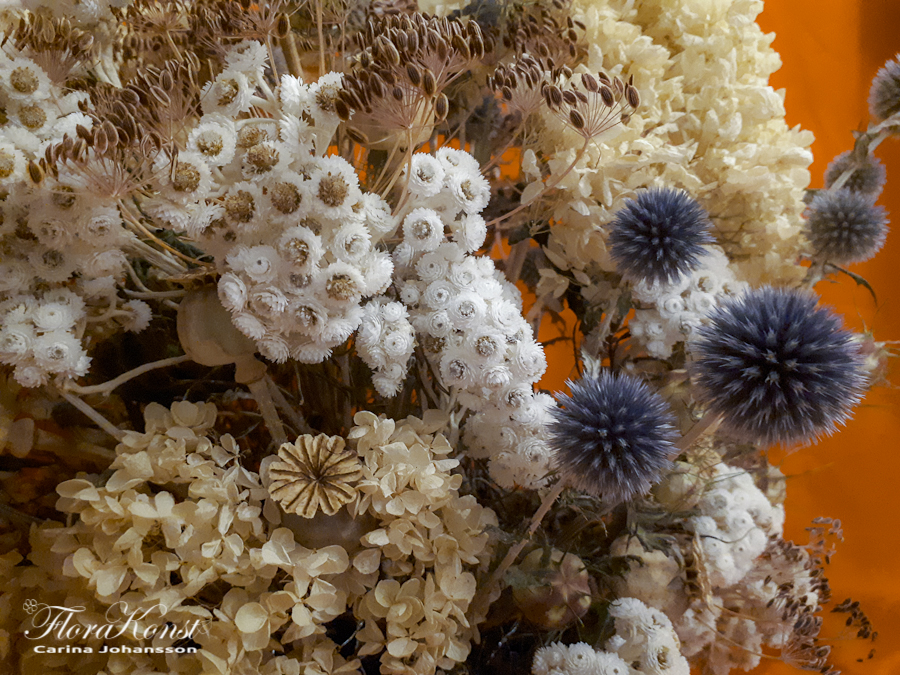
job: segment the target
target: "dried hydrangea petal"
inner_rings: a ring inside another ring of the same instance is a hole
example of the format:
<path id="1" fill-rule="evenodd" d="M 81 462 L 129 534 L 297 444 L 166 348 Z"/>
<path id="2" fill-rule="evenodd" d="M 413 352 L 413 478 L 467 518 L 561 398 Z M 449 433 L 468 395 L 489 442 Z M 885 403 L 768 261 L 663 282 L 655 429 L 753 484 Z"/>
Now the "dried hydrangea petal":
<path id="1" fill-rule="evenodd" d="M 344 438 L 324 435 L 303 435 L 294 444 L 283 444 L 278 452 L 280 460 L 273 462 L 268 471 L 272 480 L 268 490 L 271 496 L 279 502 L 285 511 L 312 518 L 320 508 L 326 515 L 334 515 L 343 505 L 352 501 L 357 493 L 352 484 L 363 476 L 361 464 L 356 454 L 345 448 Z"/>

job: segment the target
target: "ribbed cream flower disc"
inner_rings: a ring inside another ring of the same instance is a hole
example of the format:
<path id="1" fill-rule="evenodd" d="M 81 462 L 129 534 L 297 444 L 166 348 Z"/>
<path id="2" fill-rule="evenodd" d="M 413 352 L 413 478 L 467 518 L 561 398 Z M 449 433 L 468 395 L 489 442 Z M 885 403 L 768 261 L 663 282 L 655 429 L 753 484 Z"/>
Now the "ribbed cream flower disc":
<path id="1" fill-rule="evenodd" d="M 323 435 L 306 435 L 299 437 L 295 443 L 282 444 L 278 452 L 279 460 L 272 463 L 269 470 L 271 479 L 269 493 L 288 512 L 297 514 L 311 519 L 319 510 L 328 515 L 333 515 L 345 504 L 355 499 L 356 491 L 351 484 L 362 477 L 361 464 L 356 454 L 345 448 L 344 438 L 336 436 Z"/>

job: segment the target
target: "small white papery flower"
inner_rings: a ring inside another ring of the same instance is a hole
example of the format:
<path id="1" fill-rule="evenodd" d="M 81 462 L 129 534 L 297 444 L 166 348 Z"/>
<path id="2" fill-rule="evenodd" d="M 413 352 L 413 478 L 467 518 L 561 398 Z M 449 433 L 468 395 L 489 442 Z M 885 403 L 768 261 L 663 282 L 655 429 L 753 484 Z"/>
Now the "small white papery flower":
<path id="1" fill-rule="evenodd" d="M 130 332 L 138 333 L 146 329 L 149 325 L 152 319 L 152 312 L 149 305 L 141 300 L 135 299 L 129 301 L 124 304 L 124 308 L 128 310 L 131 314 L 124 323 L 124 329 Z"/>
<path id="2" fill-rule="evenodd" d="M 303 83 L 301 79 L 292 75 L 285 74 L 281 76 L 280 85 L 278 89 L 278 95 L 281 106 L 283 112 L 293 116 L 299 117 L 301 113 L 307 110 L 309 98 L 308 86 Z"/>
<path id="3" fill-rule="evenodd" d="M 381 315 L 386 322 L 393 322 L 404 321 L 408 318 L 408 313 L 405 307 L 401 303 L 395 302 L 386 302 L 381 307 Z"/>
<path id="4" fill-rule="evenodd" d="M 35 388 L 45 385 L 50 380 L 47 372 L 39 367 L 35 366 L 24 366 L 20 365 L 15 368 L 13 375 L 14 379 L 21 385 L 26 388 Z"/>
<path id="5" fill-rule="evenodd" d="M 382 251 L 373 251 L 362 260 L 359 266 L 360 270 L 364 277 L 365 283 L 364 294 L 368 296 L 379 295 L 385 292 L 391 284 L 394 265 L 390 256 Z"/>
<path id="6" fill-rule="evenodd" d="M 445 257 L 436 251 L 423 254 L 416 264 L 416 271 L 420 279 L 425 282 L 429 283 L 446 277 L 449 270 L 449 264 Z"/>
<path id="7" fill-rule="evenodd" d="M 412 283 L 405 283 L 400 286 L 400 297 L 403 303 L 409 306 L 414 306 L 419 302 L 420 294 L 418 287 Z"/>
<path id="8" fill-rule="evenodd" d="M 56 372 L 60 373 L 77 369 L 80 357 L 84 355 L 80 342 L 68 331 L 62 330 L 43 334 L 34 340 L 33 349 L 36 364 L 49 372 Z"/>
<path id="9" fill-rule="evenodd" d="M 478 172 L 458 171 L 448 178 L 449 191 L 455 205 L 464 210 L 466 214 L 477 214 L 486 207 L 490 199 L 490 183 Z"/>
<path id="10" fill-rule="evenodd" d="M 395 360 L 405 360 L 408 356 L 412 354 L 414 347 L 414 337 L 411 331 L 401 329 L 392 331 L 386 334 L 381 345 L 385 353 L 391 358 Z"/>
<path id="11" fill-rule="evenodd" d="M 440 279 L 431 283 L 426 289 L 423 296 L 423 300 L 428 307 L 435 310 L 449 308 L 455 294 L 454 290 L 450 283 L 442 279 Z"/>
<path id="12" fill-rule="evenodd" d="M 265 67 L 268 62 L 268 53 L 266 47 L 256 40 L 244 40 L 229 48 L 225 56 L 225 69 L 231 69 L 244 73 L 250 77 L 258 78 L 262 76 Z"/>
<path id="13" fill-rule="evenodd" d="M 426 198 L 437 195 L 441 190 L 444 179 L 445 172 L 441 162 L 428 153 L 415 153 L 411 160 L 411 168 L 408 185 L 409 192 L 415 197 Z"/>
<path id="14" fill-rule="evenodd" d="M 233 315 L 232 321 L 235 326 L 241 333 L 254 340 L 261 340 L 266 334 L 266 329 L 262 322 L 253 315 L 247 312 Z"/>
<path id="15" fill-rule="evenodd" d="M 69 306 L 63 303 L 57 302 L 52 302 L 48 303 L 41 303 L 32 311 L 32 320 L 36 328 L 45 332 L 51 332 L 57 330 L 67 330 L 75 324 L 76 317 Z"/>
<path id="16" fill-rule="evenodd" d="M 403 221 L 403 240 L 417 251 L 434 251 L 444 240 L 444 223 L 435 210 L 424 208 L 419 208 L 412 211 Z"/>
<path id="17" fill-rule="evenodd" d="M 471 328 L 478 325 L 484 320 L 487 310 L 485 301 L 473 291 L 461 291 L 454 299 L 451 304 L 449 310 L 451 318 L 456 328 Z"/>
<path id="18" fill-rule="evenodd" d="M 371 242 L 368 230 L 362 224 L 351 222 L 342 226 L 334 233 L 330 249 L 338 258 L 350 262 L 358 261 L 371 250 Z"/>
<path id="19" fill-rule="evenodd" d="M 483 246 L 486 238 L 487 232 L 486 222 L 482 216 L 476 213 L 474 214 L 467 214 L 461 219 L 451 224 L 452 237 L 454 241 L 464 248 L 468 252 L 475 252 Z"/>
<path id="20" fill-rule="evenodd" d="M 217 114 L 210 114 L 202 117 L 197 125 L 191 132 L 188 138 L 187 149 L 200 155 L 212 166 L 220 167 L 230 163 L 234 156 L 237 136 L 233 120 L 223 115 Z"/>
<path id="21" fill-rule="evenodd" d="M 470 172 L 479 171 L 479 165 L 473 156 L 468 153 L 449 146 L 443 146 L 437 150 L 435 157 L 444 167 L 447 173 L 447 179 L 455 170 L 460 169 Z"/>
<path id="22" fill-rule="evenodd" d="M 16 57 L 8 62 L 4 63 L 0 72 L 2 76 L 1 82 L 5 94 L 11 99 L 25 101 L 34 101 L 47 98 L 50 93 L 50 79 L 44 70 L 31 60 L 23 57 Z"/>
<path id="23" fill-rule="evenodd" d="M 253 92 L 249 79 L 244 73 L 238 71 L 226 69 L 216 77 L 214 81 L 206 84 L 201 92 L 201 107 L 204 114 L 219 113 L 226 117 L 235 118 L 241 113 L 249 111 Z"/>
<path id="24" fill-rule="evenodd" d="M 279 335 L 275 334 L 269 334 L 257 342 L 263 356 L 269 360 L 278 363 L 285 363 L 290 357 L 290 348 L 286 340 Z"/>
<path id="25" fill-rule="evenodd" d="M 283 313 L 287 308 L 288 302 L 286 297 L 279 288 L 272 286 L 267 287 L 258 287 L 254 289 L 249 298 L 249 303 L 255 313 L 260 316 L 267 318 L 274 318 Z"/>
<path id="26" fill-rule="evenodd" d="M 226 261 L 233 269 L 245 273 L 254 281 L 258 283 L 269 283 L 276 277 L 279 257 L 275 249 L 270 246 L 261 245 L 250 247 L 238 247 L 236 251 L 226 257 Z"/>
<path id="27" fill-rule="evenodd" d="M 469 362 L 464 351 L 455 349 L 448 349 L 442 356 L 440 362 L 440 373 L 444 384 L 464 388 L 471 386 L 475 381 L 475 370 Z"/>
<path id="28" fill-rule="evenodd" d="M 80 261 L 79 269 L 86 277 L 95 278 L 109 276 L 117 276 L 123 273 L 125 267 L 128 263 L 126 256 L 119 248 L 104 250 L 95 253 L 88 258 Z"/>
<path id="29" fill-rule="evenodd" d="M 5 363 L 14 365 L 24 360 L 31 354 L 35 336 L 33 327 L 25 323 L 9 323 L 0 330 L 0 358 Z"/>
<path id="30" fill-rule="evenodd" d="M 219 279 L 218 286 L 218 295 L 223 307 L 233 313 L 242 312 L 246 306 L 248 294 L 247 288 L 243 281 L 235 273 L 227 272 Z"/>

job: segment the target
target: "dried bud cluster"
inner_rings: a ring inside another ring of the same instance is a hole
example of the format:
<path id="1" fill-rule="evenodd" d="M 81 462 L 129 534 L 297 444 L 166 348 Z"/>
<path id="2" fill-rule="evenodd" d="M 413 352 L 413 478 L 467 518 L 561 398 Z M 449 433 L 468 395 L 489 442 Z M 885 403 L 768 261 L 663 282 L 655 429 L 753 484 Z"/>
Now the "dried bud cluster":
<path id="1" fill-rule="evenodd" d="M 411 15 L 390 15 L 379 21 L 369 20 L 365 31 L 356 36 L 361 51 L 357 67 L 345 76 L 342 89 L 335 103 L 335 111 L 345 121 L 353 117 L 354 130 L 350 133 L 354 140 L 367 144 L 399 130 L 416 130 L 416 137 L 427 138 L 434 122 L 443 121 L 449 110 L 449 102 L 443 90 L 454 78 L 484 56 L 487 48 L 480 28 L 474 20 L 465 23 L 444 18 L 428 17 L 419 13 Z"/>
<path id="2" fill-rule="evenodd" d="M 562 87 L 549 83 L 541 86 L 541 92 L 548 107 L 586 139 L 598 136 L 620 122 L 627 123 L 633 113 L 640 105 L 640 96 L 633 84 L 633 75 L 625 83 L 619 77 L 609 78 L 604 72 L 599 72 L 596 77 L 589 73 L 582 73 L 580 77 L 583 90 L 572 80 Z"/>

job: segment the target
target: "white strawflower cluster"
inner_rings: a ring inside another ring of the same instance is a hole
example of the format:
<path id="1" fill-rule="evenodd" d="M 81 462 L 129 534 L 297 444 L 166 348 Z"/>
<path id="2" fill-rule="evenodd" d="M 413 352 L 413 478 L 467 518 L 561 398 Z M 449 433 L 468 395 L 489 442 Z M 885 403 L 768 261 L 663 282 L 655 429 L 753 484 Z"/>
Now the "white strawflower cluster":
<path id="1" fill-rule="evenodd" d="M 28 57 L 0 52 L 0 102 L 8 112 L 0 128 L 0 217 L 0 247 L 4 251 L 0 266 L 0 302 L 3 328 L 0 363 L 15 366 L 14 378 L 25 387 L 45 385 L 50 374 L 74 378 L 86 374 L 90 362 L 81 343 L 85 319 L 89 316 L 95 330 L 108 331 L 115 329 L 142 330 L 149 322 L 149 307 L 140 300 L 124 301 L 117 296 L 116 286 L 124 277 L 129 253 L 137 254 L 141 244 L 125 227 L 116 203 L 86 190 L 82 182 L 63 165 L 55 176 L 45 176 L 37 185 L 27 171 L 28 162 L 40 159 L 50 147 L 77 136 L 76 129 L 91 130 L 94 122 L 78 108 L 90 100 L 85 92 L 68 92 L 53 82 L 45 70 Z"/>
<path id="2" fill-rule="evenodd" d="M 489 474 L 501 486 L 507 489 L 518 487 L 535 489 L 546 485 L 552 466 L 552 452 L 547 443 L 546 424 L 551 421 L 550 411 L 557 406 L 555 400 L 547 394 L 533 393 L 530 386 L 509 386 L 485 403 L 477 403 L 472 407 L 477 411 L 467 420 L 463 437 L 470 456 L 477 458 L 489 458 Z"/>
<path id="3" fill-rule="evenodd" d="M 616 634 L 607 641 L 606 649 L 616 654 L 631 665 L 633 674 L 662 675 L 689 675 L 690 669 L 687 661 L 681 652 L 681 645 L 670 620 L 663 612 L 648 606 L 635 597 L 623 597 L 616 600 L 610 605 L 609 612 L 615 620 Z"/>
<path id="4" fill-rule="evenodd" d="M 596 650 L 586 643 L 580 642 L 569 646 L 554 642 L 536 651 L 532 667 L 532 675 L 689 675 L 690 669 L 687 661 L 681 653 L 679 640 L 668 617 L 658 610 L 649 607 L 636 598 L 624 597 L 616 600 L 609 606 L 609 615 L 614 618 L 616 633 L 605 644 L 606 651 Z"/>
<path id="5" fill-rule="evenodd" d="M 716 306 L 723 297 L 739 294 L 748 284 L 737 280 L 722 249 L 716 246 L 706 247 L 709 253 L 702 258 L 702 266 L 672 284 L 649 284 L 642 280 L 633 286 L 632 297 L 639 302 L 653 307 L 636 307 L 634 318 L 628 324 L 631 335 L 642 343 L 650 355 L 659 358 L 667 358 L 676 343 L 689 341 L 704 320 L 708 312 Z"/>
<path id="6" fill-rule="evenodd" d="M 782 505 L 773 506 L 762 492 L 754 483 L 752 476 L 745 471 L 720 464 L 714 468 L 710 484 L 697 505 L 699 515 L 690 517 L 684 527 L 699 536 L 710 581 L 714 588 L 724 588 L 738 584 L 753 567 L 756 560 L 764 551 L 769 538 L 781 536 L 784 520 L 784 509 Z"/>
<path id="7" fill-rule="evenodd" d="M 374 249 L 373 244 L 396 227 L 386 203 L 378 195 L 362 194 L 355 168 L 340 156 L 322 156 L 339 121 L 333 110 L 333 99 L 340 87 L 340 75 L 332 73 L 309 85 L 285 74 L 278 95 L 263 98 L 262 73 L 267 51 L 257 42 L 243 41 L 226 55 L 226 69 L 202 91 L 201 103 L 204 114 L 189 135 L 187 149 L 174 160 L 169 170 L 158 173 L 158 194 L 146 206 L 151 213 L 197 240 L 203 249 L 214 255 L 221 275 L 218 286 L 221 302 L 231 313 L 235 326 L 256 343 L 263 356 L 280 364 L 291 358 L 303 363 L 321 363 L 357 329 L 362 318 L 361 300 L 383 293 L 390 284 L 393 267 L 388 253 Z M 247 117 L 254 105 L 270 112 L 272 117 Z"/>
<path id="8" fill-rule="evenodd" d="M 26 387 L 36 387 L 47 383 L 51 375 L 74 377 L 84 375 L 88 370 L 90 359 L 82 347 L 79 337 L 86 314 L 82 298 L 69 290 L 60 288 L 42 293 L 39 297 L 32 295 L 18 295 L 0 303 L 0 362 L 14 366 L 13 375 L 17 382 Z"/>
<path id="9" fill-rule="evenodd" d="M 484 222 L 479 213 L 487 204 L 491 192 L 472 155 L 444 146 L 433 156 L 419 152 L 412 157 L 408 191 L 411 196 L 402 225 L 403 240 L 394 251 L 401 300 L 410 308 L 410 319 L 428 358 L 432 361 L 443 385 L 456 391 L 461 405 L 475 413 L 466 423 L 465 438 L 473 456 L 491 457 L 491 474 L 501 485 L 537 487 L 549 471 L 549 454 L 543 433 L 546 412 L 553 399 L 534 397 L 532 386 L 546 370 L 546 358 L 522 312 L 522 299 L 518 289 L 503 277 L 489 257 L 469 255 L 483 244 L 485 236 Z M 448 230 L 453 242 L 444 240 Z"/>
<path id="10" fill-rule="evenodd" d="M 718 462 L 709 469 L 705 486 L 699 489 L 697 481 L 668 482 L 667 497 L 685 508 L 693 507 L 698 513 L 686 521 L 685 528 L 694 534 L 687 555 L 700 587 L 691 587 L 685 581 L 683 569 L 674 557 L 659 550 L 645 551 L 637 540 L 620 537 L 610 549 L 613 554 L 640 557 L 641 564 L 633 565 L 618 587 L 622 594 L 635 597 L 666 614 L 673 623 L 681 641 L 681 653 L 688 657 L 702 657 L 716 675 L 725 675 L 734 668 L 750 669 L 758 664 L 762 645 L 786 649 L 791 638 L 795 621 L 803 607 L 811 616 L 815 611 L 819 597 L 811 573 L 810 557 L 804 549 L 787 544 L 780 539 L 784 520 L 784 506 L 772 505 L 747 472 Z M 798 584 L 788 595 L 779 587 L 788 580 Z M 793 611 L 784 613 L 789 601 Z"/>
<path id="11" fill-rule="evenodd" d="M 581 642 L 568 645 L 556 641 L 536 650 L 532 666 L 532 675 L 631 675 L 632 671 L 626 662 L 616 655 L 605 651 L 597 651 L 587 643 Z"/>
<path id="12" fill-rule="evenodd" d="M 397 394 L 406 375 L 408 362 L 415 348 L 415 332 L 412 325 L 409 321 L 406 307 L 401 303 L 388 301 L 383 298 L 378 298 L 367 303 L 363 308 L 363 317 L 357 334 L 356 345 L 358 354 L 367 365 L 374 370 L 373 383 L 379 394 L 388 397 Z"/>

